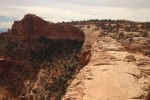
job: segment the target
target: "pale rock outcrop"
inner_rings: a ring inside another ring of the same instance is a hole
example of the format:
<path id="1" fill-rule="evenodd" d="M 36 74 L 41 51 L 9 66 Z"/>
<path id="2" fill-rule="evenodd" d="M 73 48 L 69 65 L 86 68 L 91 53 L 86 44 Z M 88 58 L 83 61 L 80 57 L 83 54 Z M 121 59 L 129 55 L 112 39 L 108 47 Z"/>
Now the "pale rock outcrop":
<path id="1" fill-rule="evenodd" d="M 96 25 L 86 25 L 82 28 L 80 29 L 83 30 L 85 34 L 85 43 L 93 44 L 94 42 L 100 34 L 102 30 L 101 29 L 97 29 Z"/>
<path id="2" fill-rule="evenodd" d="M 82 69 L 81 70 L 76 77 L 72 83 L 68 88 L 66 93 L 62 100 L 149 100 L 150 81 L 149 77 L 150 73 L 150 68 L 148 67 L 150 64 L 150 59 L 140 54 L 135 54 L 126 52 L 126 50 L 118 42 L 113 39 L 109 37 L 102 37 L 104 38 L 100 38 L 93 44 L 91 52 L 91 56 L 89 64 Z"/>
<path id="3" fill-rule="evenodd" d="M 150 44 L 150 38 L 146 37 L 134 37 L 129 39 L 125 39 L 121 41 L 120 41 L 125 48 L 131 50 L 135 50 L 138 51 L 136 50 L 140 51 L 144 50 L 142 51 L 149 50 Z"/>

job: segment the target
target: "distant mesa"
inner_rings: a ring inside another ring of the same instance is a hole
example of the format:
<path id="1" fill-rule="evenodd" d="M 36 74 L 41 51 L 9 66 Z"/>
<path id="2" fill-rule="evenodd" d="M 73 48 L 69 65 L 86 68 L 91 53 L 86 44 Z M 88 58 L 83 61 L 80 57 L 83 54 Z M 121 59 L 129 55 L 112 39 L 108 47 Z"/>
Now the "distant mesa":
<path id="1" fill-rule="evenodd" d="M 56 24 L 46 21 L 39 17 L 33 14 L 28 14 L 26 15 L 25 15 L 23 19 L 19 21 L 14 21 L 14 24 L 13 24 L 11 29 L 11 33 L 17 35 L 18 37 L 18 39 L 24 40 L 33 38 L 42 37 L 40 36 L 46 37 L 50 39 L 62 39 L 73 40 L 84 41 L 84 35 L 83 31 L 82 31 L 75 27 L 70 25 L 62 24 Z"/>

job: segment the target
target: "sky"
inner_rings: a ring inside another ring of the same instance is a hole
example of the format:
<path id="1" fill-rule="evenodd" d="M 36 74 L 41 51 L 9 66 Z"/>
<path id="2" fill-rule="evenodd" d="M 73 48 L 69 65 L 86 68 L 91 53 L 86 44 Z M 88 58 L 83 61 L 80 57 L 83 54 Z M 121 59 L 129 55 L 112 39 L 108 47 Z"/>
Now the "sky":
<path id="1" fill-rule="evenodd" d="M 100 19 L 98 20 L 105 19 L 115 19 L 113 20 L 122 19 L 141 22 L 143 22 L 150 21 L 150 0 L 0 0 L 0 29 L 5 28 L 11 28 L 12 24 L 13 24 L 14 20 L 21 20 L 25 14 L 36 14 L 36 15 L 41 17 L 45 20 L 53 22 L 72 21 L 84 20 L 95 19 Z"/>

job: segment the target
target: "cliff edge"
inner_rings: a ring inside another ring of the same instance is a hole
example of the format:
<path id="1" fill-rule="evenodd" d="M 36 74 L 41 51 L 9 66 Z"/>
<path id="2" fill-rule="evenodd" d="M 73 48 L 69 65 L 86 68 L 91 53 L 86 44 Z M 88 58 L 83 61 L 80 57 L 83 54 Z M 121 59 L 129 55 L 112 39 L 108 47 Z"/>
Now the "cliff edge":
<path id="1" fill-rule="evenodd" d="M 91 56 L 88 65 L 81 69 L 75 79 L 68 88 L 67 92 L 62 100 L 149 100 L 150 78 L 149 80 L 150 71 L 149 73 L 150 67 L 149 69 L 150 60 L 148 57 L 141 55 L 143 54 L 131 53 L 127 52 L 121 44 L 115 40 L 109 37 L 101 37 L 103 38 L 98 38 L 94 43 L 91 50 Z"/>
<path id="2" fill-rule="evenodd" d="M 46 21 L 39 17 L 33 14 L 29 14 L 25 15 L 23 19 L 19 21 L 14 21 L 14 25 L 13 23 L 11 30 L 11 33 L 17 35 L 18 37 L 18 39 L 25 40 L 32 38 L 43 37 L 48 37 L 50 39 L 62 39 L 73 40 L 84 41 L 84 35 L 83 31 L 82 31 L 75 27 L 70 25 L 62 24 L 58 24 L 58 23 L 56 24 Z"/>

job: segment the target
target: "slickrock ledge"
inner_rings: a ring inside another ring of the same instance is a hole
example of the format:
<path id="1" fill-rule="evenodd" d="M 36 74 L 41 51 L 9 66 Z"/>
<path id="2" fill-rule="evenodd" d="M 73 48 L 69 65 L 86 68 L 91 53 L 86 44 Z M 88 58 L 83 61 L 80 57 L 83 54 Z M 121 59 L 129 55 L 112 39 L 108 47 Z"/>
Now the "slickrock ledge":
<path id="1" fill-rule="evenodd" d="M 91 52 L 91 56 L 89 64 L 82 69 L 76 77 L 72 84 L 68 87 L 66 95 L 64 96 L 62 100 L 149 100 L 149 97 L 150 81 L 149 77 L 150 73 L 150 69 L 149 67 L 150 63 L 150 59 L 147 57 L 140 54 L 135 54 L 126 52 L 122 46 L 118 42 L 113 39 L 109 37 L 103 37 L 105 38 L 100 38 L 93 44 Z M 142 62 L 146 62 L 147 63 L 142 63 Z"/>

